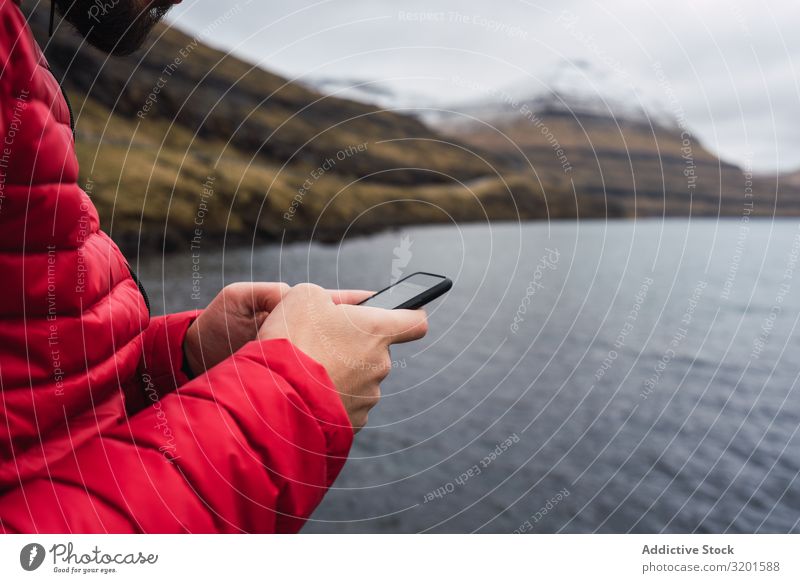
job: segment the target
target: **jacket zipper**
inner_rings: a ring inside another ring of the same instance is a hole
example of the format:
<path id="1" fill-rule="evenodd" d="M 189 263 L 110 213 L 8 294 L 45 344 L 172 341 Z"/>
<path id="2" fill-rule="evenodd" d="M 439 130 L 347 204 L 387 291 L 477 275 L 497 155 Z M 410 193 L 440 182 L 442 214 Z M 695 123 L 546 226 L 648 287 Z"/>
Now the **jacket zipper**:
<path id="1" fill-rule="evenodd" d="M 73 142 L 75 139 L 75 124 L 73 108 L 72 107 L 67 94 L 62 85 L 59 82 L 58 84 L 68 109 L 70 126 L 73 137 Z"/>
<path id="2" fill-rule="evenodd" d="M 148 311 L 148 314 L 151 315 L 151 306 L 149 297 L 143 285 L 135 272 L 128 262 L 126 260 L 126 265 L 132 278 L 136 284 L 143 298 Z M 68 96 L 62 85 L 58 83 L 60 89 L 68 109 L 69 113 L 70 126 L 73 136 L 73 142 L 75 139 L 75 126 L 74 113 Z"/>
<path id="3" fill-rule="evenodd" d="M 137 285 L 140 292 L 143 298 L 148 311 L 148 314 L 151 315 L 151 307 L 150 300 L 146 291 L 143 285 L 139 279 L 136 273 L 128 262 L 126 260 L 126 264 L 132 278 Z"/>

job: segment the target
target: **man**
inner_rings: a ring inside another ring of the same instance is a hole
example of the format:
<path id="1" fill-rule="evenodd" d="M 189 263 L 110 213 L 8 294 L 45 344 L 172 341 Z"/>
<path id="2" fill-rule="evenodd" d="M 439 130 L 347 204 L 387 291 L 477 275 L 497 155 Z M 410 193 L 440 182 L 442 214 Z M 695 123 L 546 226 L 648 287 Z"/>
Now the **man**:
<path id="1" fill-rule="evenodd" d="M 0 278 L 0 532 L 297 532 L 343 467 L 353 437 L 379 398 L 379 384 L 391 368 L 388 345 L 420 338 L 427 330 L 423 312 L 381 310 L 352 305 L 367 296 L 365 292 L 328 292 L 315 286 L 262 283 L 229 285 L 204 311 L 150 318 L 146 298 L 116 246 L 98 227 L 98 214 L 80 187 L 68 107 L 15 0 L 0 1 Z M 94 0 L 54 0 L 62 15 L 92 44 L 117 55 L 133 51 L 169 7 L 169 1 L 119 0 L 98 7 Z"/>

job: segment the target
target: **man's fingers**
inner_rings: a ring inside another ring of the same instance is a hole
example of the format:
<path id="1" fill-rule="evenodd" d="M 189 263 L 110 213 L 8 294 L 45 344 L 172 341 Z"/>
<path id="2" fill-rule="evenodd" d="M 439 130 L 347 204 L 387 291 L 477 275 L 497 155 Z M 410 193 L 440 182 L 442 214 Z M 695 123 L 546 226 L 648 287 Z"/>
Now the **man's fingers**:
<path id="1" fill-rule="evenodd" d="M 233 293 L 237 294 L 239 298 L 253 307 L 254 312 L 271 311 L 279 304 L 290 288 L 287 284 L 276 282 L 242 282 L 227 287 L 223 293 Z"/>
<path id="2" fill-rule="evenodd" d="M 390 344 L 409 342 L 420 339 L 426 335 L 428 330 L 427 315 L 423 309 L 416 310 L 387 310 L 390 316 L 391 321 L 391 333 L 386 335 L 390 338 Z"/>
<path id="3" fill-rule="evenodd" d="M 360 290 L 328 290 L 334 303 L 337 304 L 349 304 L 353 305 L 358 304 L 363 301 L 372 296 L 375 292 Z"/>
<path id="4" fill-rule="evenodd" d="M 290 288 L 286 283 L 256 283 L 254 285 L 253 294 L 257 301 L 256 305 L 262 310 L 270 312 L 280 303 L 285 295 L 289 292 Z"/>
<path id="5" fill-rule="evenodd" d="M 284 283 L 260 282 L 232 284 L 228 287 L 229 291 L 237 294 L 244 299 L 251 300 L 257 311 L 272 311 L 291 288 Z M 372 296 L 376 292 L 361 290 L 325 290 L 335 304 L 357 304 Z M 319 288 L 310 284 L 302 284 L 295 286 L 313 295 Z"/>
<path id="6" fill-rule="evenodd" d="M 423 337 L 428 332 L 427 315 L 424 310 L 390 310 L 372 307 L 343 305 L 342 307 L 348 311 L 348 318 L 352 324 L 363 330 L 368 330 L 372 333 L 386 339 L 388 344 L 402 343 L 417 340 Z"/>

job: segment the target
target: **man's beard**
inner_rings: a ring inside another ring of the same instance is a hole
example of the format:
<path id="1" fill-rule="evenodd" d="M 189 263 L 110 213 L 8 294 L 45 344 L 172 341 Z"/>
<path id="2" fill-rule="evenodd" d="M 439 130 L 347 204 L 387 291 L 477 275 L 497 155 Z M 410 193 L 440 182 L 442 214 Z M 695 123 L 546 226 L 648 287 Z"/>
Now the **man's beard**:
<path id="1" fill-rule="evenodd" d="M 50 0 L 56 3 L 58 10 L 90 44 L 105 52 L 115 55 L 129 55 L 140 47 L 153 27 L 171 9 L 171 3 L 167 3 L 149 0 Z"/>

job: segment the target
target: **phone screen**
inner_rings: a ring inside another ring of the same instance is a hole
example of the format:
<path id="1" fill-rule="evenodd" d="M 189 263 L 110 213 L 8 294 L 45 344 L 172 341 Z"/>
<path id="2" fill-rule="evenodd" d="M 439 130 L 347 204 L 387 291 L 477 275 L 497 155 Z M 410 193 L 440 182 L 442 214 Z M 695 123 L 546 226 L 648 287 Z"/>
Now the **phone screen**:
<path id="1" fill-rule="evenodd" d="M 444 277 L 421 273 L 417 273 L 380 292 L 362 303 L 362 305 L 387 309 L 394 309 L 406 303 L 447 280 Z"/>

